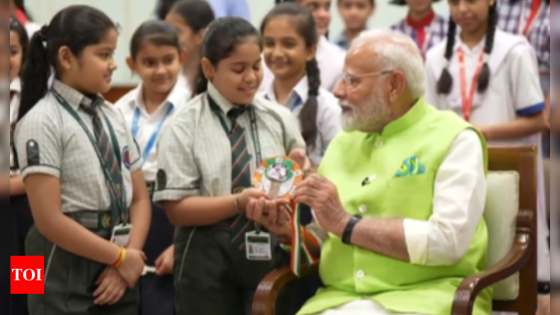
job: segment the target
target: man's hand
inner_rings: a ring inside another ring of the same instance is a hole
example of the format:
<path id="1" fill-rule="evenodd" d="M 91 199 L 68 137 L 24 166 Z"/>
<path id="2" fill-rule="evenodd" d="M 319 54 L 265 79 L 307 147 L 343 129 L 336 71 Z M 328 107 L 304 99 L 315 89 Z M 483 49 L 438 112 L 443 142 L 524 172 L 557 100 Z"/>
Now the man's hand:
<path id="1" fill-rule="evenodd" d="M 302 182 L 297 188 L 295 196 L 295 202 L 305 204 L 311 207 L 320 226 L 332 233 L 341 236 L 351 216 L 346 212 L 341 204 L 336 186 L 331 182 L 325 178 L 318 175 L 314 174 Z"/>
<path id="2" fill-rule="evenodd" d="M 113 305 L 120 301 L 127 289 L 128 285 L 124 278 L 120 274 L 117 270 L 112 267 L 107 267 L 103 272 L 98 279 L 95 284 L 98 286 L 94 293 L 95 303 L 97 305 Z"/>
<path id="3" fill-rule="evenodd" d="M 155 263 L 156 271 L 156 275 L 161 276 L 171 274 L 173 274 L 174 258 L 174 247 L 173 245 L 168 248 L 156 259 Z"/>

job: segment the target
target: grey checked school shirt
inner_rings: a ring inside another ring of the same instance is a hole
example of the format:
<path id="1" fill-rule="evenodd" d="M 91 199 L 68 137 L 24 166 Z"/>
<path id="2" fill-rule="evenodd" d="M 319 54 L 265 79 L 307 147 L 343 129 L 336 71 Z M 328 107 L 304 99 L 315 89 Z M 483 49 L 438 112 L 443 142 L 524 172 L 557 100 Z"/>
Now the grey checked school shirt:
<path id="1" fill-rule="evenodd" d="M 82 127 L 58 102 L 50 91 L 41 101 L 34 106 L 18 124 L 16 128 L 14 141 L 18 154 L 19 164 L 23 178 L 32 174 L 48 174 L 59 178 L 61 183 L 62 197 L 62 211 L 66 213 L 84 210 L 108 210 L 110 206 L 110 197 L 101 165 L 93 145 Z M 123 163 L 122 170 L 125 190 L 127 198 L 127 205 L 131 206 L 132 192 L 131 173 L 141 169 L 141 159 L 138 148 L 120 113 L 111 105 L 102 101 L 99 106 L 105 128 L 108 131 L 103 115 L 107 117 L 111 124 L 118 140 Z M 92 101 L 77 91 L 60 82 L 55 80 L 52 87 L 76 110 L 93 135 L 93 129 L 92 118 L 82 110 L 77 108 L 81 105 L 90 105 Z M 33 158 L 33 147 L 37 150 L 37 158 Z"/>
<path id="2" fill-rule="evenodd" d="M 541 6 L 527 35 L 529 41 L 535 50 L 537 54 L 540 72 L 545 73 L 550 71 L 550 50 L 548 44 L 550 36 L 550 5 L 543 0 Z M 521 34 L 531 11 L 532 0 L 520 0 L 516 1 L 508 0 L 498 0 L 499 20 L 498 27 L 504 31 L 514 34 Z M 521 17 L 522 13 L 525 16 Z"/>
<path id="3" fill-rule="evenodd" d="M 158 202 L 169 201 L 178 201 L 190 196 L 221 196 L 231 194 L 231 146 L 227 135 L 221 126 L 219 119 L 211 110 L 207 101 L 207 95 L 203 94 L 194 98 L 177 112 L 165 126 L 160 137 L 159 146 L 157 150 L 159 167 L 157 185 L 154 201 Z M 254 103 L 258 132 L 263 159 L 280 155 L 286 155 L 295 148 L 306 148 L 296 122 L 291 113 L 286 108 L 257 97 Z M 249 113 L 245 112 L 236 120 L 245 130 L 245 135 L 249 152 L 252 156 L 251 171 L 256 169 L 255 147 L 252 136 L 250 118 Z M 233 105 L 217 92 L 213 85 L 209 83 L 208 92 L 226 114 Z M 229 123 L 227 117 L 225 121 Z"/>

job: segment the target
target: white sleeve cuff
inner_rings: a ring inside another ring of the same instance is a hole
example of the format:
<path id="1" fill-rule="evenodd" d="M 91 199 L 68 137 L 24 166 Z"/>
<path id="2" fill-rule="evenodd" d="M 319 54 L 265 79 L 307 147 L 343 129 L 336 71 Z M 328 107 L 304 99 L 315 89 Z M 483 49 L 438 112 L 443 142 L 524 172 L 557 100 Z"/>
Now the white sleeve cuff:
<path id="1" fill-rule="evenodd" d="M 428 222 L 409 219 L 405 219 L 403 222 L 405 238 L 407 248 L 411 263 L 418 265 L 426 265 L 427 261 L 428 239 Z"/>

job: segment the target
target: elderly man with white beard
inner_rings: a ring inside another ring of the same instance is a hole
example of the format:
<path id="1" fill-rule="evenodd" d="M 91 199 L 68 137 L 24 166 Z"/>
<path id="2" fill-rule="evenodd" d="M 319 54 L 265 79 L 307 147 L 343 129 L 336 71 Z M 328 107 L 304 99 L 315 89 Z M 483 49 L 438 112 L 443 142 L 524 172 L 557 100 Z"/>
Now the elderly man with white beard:
<path id="1" fill-rule="evenodd" d="M 332 141 L 316 175 L 311 175 L 296 189 L 295 202 L 311 206 L 315 221 L 304 229 L 305 241 L 311 251 L 320 252 L 320 276 L 325 285 L 300 309 L 299 315 L 378 315 L 401 314 L 450 315 L 454 294 L 462 279 L 485 268 L 488 237 L 483 215 L 486 191 L 487 151 L 485 141 L 479 132 L 454 114 L 438 111 L 424 101 L 423 58 L 415 43 L 404 35 L 390 31 L 368 31 L 354 41 L 345 60 L 344 75 L 335 92 L 343 109 L 343 126 L 345 131 Z M 246 212 L 248 217 L 264 225 L 282 241 L 288 244 L 291 238 L 289 223 L 280 220 L 286 216 L 273 200 L 251 200 Z M 491 314 L 491 291 L 483 291 L 475 303 L 474 315 Z"/>

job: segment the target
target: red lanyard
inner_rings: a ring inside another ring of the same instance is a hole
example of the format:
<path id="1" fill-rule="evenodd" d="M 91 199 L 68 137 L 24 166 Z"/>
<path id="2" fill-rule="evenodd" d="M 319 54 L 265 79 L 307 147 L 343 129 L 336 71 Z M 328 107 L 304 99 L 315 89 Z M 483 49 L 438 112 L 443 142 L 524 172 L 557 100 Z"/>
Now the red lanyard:
<path id="1" fill-rule="evenodd" d="M 461 97 L 462 101 L 463 116 L 466 121 L 470 121 L 470 115 L 472 111 L 473 100 L 476 90 L 478 79 L 482 68 L 484 56 L 484 49 L 480 54 L 476 68 L 472 80 L 469 92 L 467 95 L 467 82 L 465 64 L 465 59 L 463 50 L 460 46 L 457 51 L 458 55 L 460 76 Z"/>
<path id="2" fill-rule="evenodd" d="M 536 17 L 540 10 L 539 11 L 540 8 L 541 0 L 532 0 L 530 14 L 523 29 L 521 34 L 525 36 L 528 34 L 534 22 Z M 523 2 L 523 9 L 521 13 L 520 20 L 524 19 L 526 5 Z M 521 27 L 521 22 L 520 24 L 520 29 Z"/>

